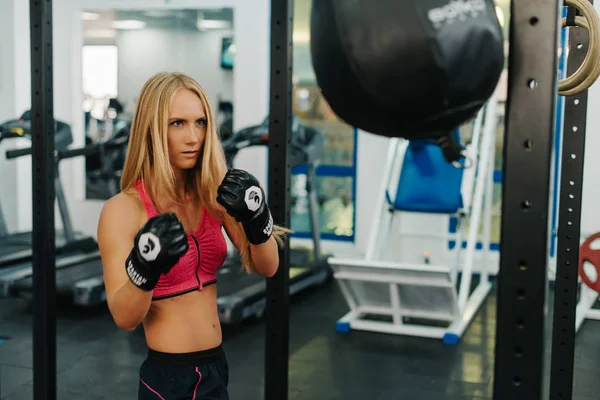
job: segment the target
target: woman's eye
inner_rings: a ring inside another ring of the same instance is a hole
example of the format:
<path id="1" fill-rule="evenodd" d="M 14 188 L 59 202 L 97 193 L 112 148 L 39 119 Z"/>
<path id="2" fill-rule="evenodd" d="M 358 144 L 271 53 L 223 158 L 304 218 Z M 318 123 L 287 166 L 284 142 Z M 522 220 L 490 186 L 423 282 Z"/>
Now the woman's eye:
<path id="1" fill-rule="evenodd" d="M 182 125 L 183 123 L 183 121 L 175 121 L 170 124 L 173 126 L 178 127 Z"/>
<path id="2" fill-rule="evenodd" d="M 206 120 L 204 119 L 199 119 L 197 122 L 198 125 L 201 126 L 205 126 L 206 124 Z"/>

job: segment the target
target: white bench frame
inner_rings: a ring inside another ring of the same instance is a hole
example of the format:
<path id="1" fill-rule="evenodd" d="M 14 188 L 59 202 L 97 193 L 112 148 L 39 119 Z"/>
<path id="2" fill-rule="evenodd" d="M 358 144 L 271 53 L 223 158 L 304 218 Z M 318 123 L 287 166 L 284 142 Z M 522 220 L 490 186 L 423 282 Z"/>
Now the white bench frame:
<path id="1" fill-rule="evenodd" d="M 380 248 L 392 242 L 390 237 L 392 221 L 399 211 L 390 212 L 385 193 L 393 181 L 394 171 L 399 171 L 407 141 L 400 139 L 390 139 L 390 148 L 383 177 L 384 185 L 379 197 L 364 259 L 328 258 L 337 282 L 351 311 L 336 321 L 336 329 L 340 331 L 359 330 L 442 339 L 446 343 L 457 343 L 486 299 L 492 287 L 489 277 L 487 256 L 489 252 L 491 229 L 495 141 L 497 121 L 497 101 L 493 96 L 485 107 L 485 123 L 482 108 L 475 122 L 473 141 L 468 149 L 473 165 L 463 172 L 462 190 L 464 206 L 456 215 L 459 221 L 457 232 L 451 235 L 441 235 L 440 240 L 456 240 L 452 265 L 410 264 L 380 260 Z M 481 223 L 484 231 L 480 281 L 472 292 L 473 265 L 479 229 Z M 426 291 L 425 296 L 444 296 L 448 305 L 442 311 L 439 304 L 432 308 L 422 304 L 412 304 L 416 298 L 414 288 Z M 458 271 L 465 228 L 463 222 L 466 216 L 470 217 L 464 261 L 462 265 L 460 282 L 457 290 Z M 423 323 L 405 323 L 405 316 L 437 322 L 437 326 Z M 366 318 L 369 314 L 388 317 L 386 321 L 376 321 Z M 385 217 L 389 218 L 388 229 L 381 229 Z M 408 288 L 413 289 L 413 296 L 406 293 Z"/>

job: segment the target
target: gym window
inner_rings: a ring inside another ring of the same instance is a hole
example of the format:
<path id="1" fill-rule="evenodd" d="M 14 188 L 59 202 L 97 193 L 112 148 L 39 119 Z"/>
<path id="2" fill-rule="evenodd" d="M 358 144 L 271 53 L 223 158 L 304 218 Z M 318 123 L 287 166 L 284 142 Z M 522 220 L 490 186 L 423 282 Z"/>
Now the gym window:
<path id="1" fill-rule="evenodd" d="M 84 45 L 82 49 L 82 75 L 83 91 L 86 95 L 93 99 L 116 98 L 118 93 L 118 50 L 116 45 Z"/>
<path id="2" fill-rule="evenodd" d="M 356 156 L 357 130 L 342 121 L 334 114 L 321 94 L 315 78 L 310 55 L 310 31 L 309 20 L 311 1 L 306 2 L 295 2 L 293 40 L 293 77 L 292 112 L 300 119 L 301 123 L 319 130 L 323 133 L 325 142 L 325 153 L 316 172 L 316 188 L 321 239 L 353 242 L 355 237 L 356 203 Z M 292 168 L 291 195 L 291 228 L 294 232 L 293 237 L 311 239 L 308 198 L 305 186 L 307 167 L 302 165 Z"/>

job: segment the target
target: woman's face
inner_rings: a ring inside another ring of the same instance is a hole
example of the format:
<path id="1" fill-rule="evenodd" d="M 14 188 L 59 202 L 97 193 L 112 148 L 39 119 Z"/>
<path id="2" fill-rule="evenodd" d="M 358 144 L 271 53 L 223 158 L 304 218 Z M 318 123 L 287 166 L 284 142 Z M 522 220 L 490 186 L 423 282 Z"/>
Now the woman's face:
<path id="1" fill-rule="evenodd" d="M 176 92 L 172 102 L 169 114 L 167 139 L 169 148 L 169 157 L 172 167 L 177 170 L 191 169 L 195 166 L 200 156 L 206 135 L 207 123 L 207 119 L 204 107 L 199 97 L 193 92 L 187 89 L 181 89 Z"/>

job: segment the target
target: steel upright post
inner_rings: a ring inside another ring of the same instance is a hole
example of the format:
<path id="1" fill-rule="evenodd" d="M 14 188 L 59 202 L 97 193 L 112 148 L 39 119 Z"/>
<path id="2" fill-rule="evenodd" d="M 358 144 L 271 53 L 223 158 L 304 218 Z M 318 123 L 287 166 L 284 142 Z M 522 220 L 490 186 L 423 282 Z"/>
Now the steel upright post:
<path id="1" fill-rule="evenodd" d="M 54 200 L 55 196 L 55 157 L 53 98 L 53 45 L 52 0 L 30 0 L 31 79 L 32 181 L 33 229 L 32 236 L 33 256 L 32 260 L 33 272 L 33 299 L 34 309 L 33 332 L 33 356 L 34 366 L 33 371 L 34 399 L 39 400 L 56 400 L 56 317 Z"/>
<path id="2" fill-rule="evenodd" d="M 558 1 L 513 0 L 511 4 L 508 77 L 508 96 L 506 106 L 506 129 L 504 141 L 501 250 L 498 286 L 495 367 L 493 395 L 495 400 L 541 400 L 543 391 L 544 341 L 544 311 L 547 276 L 549 195 L 552 146 L 554 133 L 557 87 Z"/>
<path id="3" fill-rule="evenodd" d="M 588 90 L 576 95 L 565 97 L 564 126 L 562 138 L 562 152 L 560 172 L 559 216 L 557 234 L 557 253 L 555 285 L 550 380 L 550 400 L 571 400 L 574 374 L 574 354 L 575 346 L 578 273 L 582 195 Z M 589 45 L 589 38 L 586 30 L 579 28 L 569 28 L 567 76 L 573 74 L 581 65 L 588 51 Z M 573 25 L 576 11 L 573 7 L 569 7 L 567 18 L 567 25 Z"/>
<path id="4" fill-rule="evenodd" d="M 269 142 L 268 199 L 275 224 L 290 227 L 290 182 L 291 178 L 290 159 L 290 143 L 292 112 L 291 102 L 292 82 L 292 62 L 293 0 L 271 0 L 271 40 Z M 267 280 L 266 301 L 265 366 L 265 400 L 286 400 L 288 396 L 289 344 L 289 267 L 290 257 L 288 241 L 285 246 L 279 250 L 280 266 L 275 276 Z"/>

